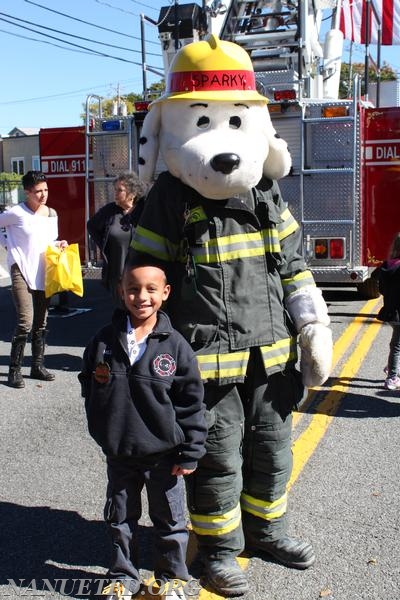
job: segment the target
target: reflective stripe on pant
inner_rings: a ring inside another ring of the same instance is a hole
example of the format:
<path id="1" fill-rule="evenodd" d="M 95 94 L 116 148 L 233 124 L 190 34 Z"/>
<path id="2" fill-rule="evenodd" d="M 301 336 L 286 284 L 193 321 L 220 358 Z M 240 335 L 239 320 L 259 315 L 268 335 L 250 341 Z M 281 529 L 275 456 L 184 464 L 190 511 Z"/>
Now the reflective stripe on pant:
<path id="1" fill-rule="evenodd" d="M 291 410 L 301 398 L 303 389 L 295 373 L 275 374 L 267 379 L 258 351 L 252 351 L 246 383 L 219 387 L 206 384 L 205 399 L 209 411 L 210 427 L 207 442 L 207 453 L 200 461 L 196 472 L 187 480 L 189 504 L 193 528 L 197 536 L 200 550 L 209 556 L 215 557 L 240 553 L 244 546 L 242 527 L 243 520 L 246 538 L 277 539 L 286 533 L 286 489 L 292 470 L 291 433 Z"/>
<path id="2" fill-rule="evenodd" d="M 185 492 L 183 478 L 171 475 L 172 462 L 171 457 L 165 457 L 159 460 L 156 465 L 147 465 L 129 458 L 115 459 L 107 457 L 108 482 L 107 499 L 104 511 L 104 516 L 112 541 L 112 556 L 108 576 L 113 579 L 130 578 L 140 581 L 138 566 L 138 521 L 141 515 L 141 492 L 144 485 L 146 487 L 149 507 L 149 515 L 155 530 L 154 546 L 153 550 L 155 578 L 165 581 L 172 578 L 185 580 L 189 579 L 186 563 L 186 555 L 188 539 L 188 531 L 186 525 L 186 515 Z"/>
<path id="3" fill-rule="evenodd" d="M 16 263 L 11 266 L 10 272 L 12 287 L 12 294 L 17 316 L 17 326 L 15 331 L 15 335 L 24 335 L 28 334 L 32 331 L 44 330 L 46 328 L 48 308 L 50 299 L 46 299 L 44 290 L 30 290 L 17 264 Z"/>

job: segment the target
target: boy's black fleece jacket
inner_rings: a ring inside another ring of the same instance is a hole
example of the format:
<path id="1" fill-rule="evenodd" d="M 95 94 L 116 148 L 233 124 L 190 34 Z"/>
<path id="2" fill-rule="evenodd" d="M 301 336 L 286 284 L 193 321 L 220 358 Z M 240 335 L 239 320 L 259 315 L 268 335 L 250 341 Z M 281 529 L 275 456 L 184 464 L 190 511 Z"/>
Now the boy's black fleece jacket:
<path id="1" fill-rule="evenodd" d="M 117 309 L 113 315 L 112 322 L 101 329 L 89 342 L 84 352 L 82 369 L 78 376 L 81 383 L 90 434 L 100 446 L 107 456 L 141 458 L 176 452 L 176 463 L 187 468 L 195 468 L 199 459 L 205 454 L 204 444 L 207 432 L 203 399 L 204 393 L 196 356 L 187 341 L 173 328 L 167 315 L 159 310 L 156 327 L 148 337 L 146 350 L 140 360 L 130 366 L 127 345 L 127 313 Z M 105 362 L 111 370 L 107 382 L 96 382 L 95 370 Z"/>

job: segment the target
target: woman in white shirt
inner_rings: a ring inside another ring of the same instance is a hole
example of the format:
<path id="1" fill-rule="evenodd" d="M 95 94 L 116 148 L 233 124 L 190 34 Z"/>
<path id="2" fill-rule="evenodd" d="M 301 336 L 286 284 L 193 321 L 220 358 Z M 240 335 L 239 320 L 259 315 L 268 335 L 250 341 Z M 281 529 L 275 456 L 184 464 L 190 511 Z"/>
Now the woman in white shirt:
<path id="1" fill-rule="evenodd" d="M 45 261 L 44 254 L 48 245 L 54 245 L 64 248 L 69 244 L 64 240 L 58 242 L 58 219 L 56 211 L 47 206 L 48 188 L 45 175 L 39 171 L 29 171 L 23 176 L 22 181 L 26 197 L 25 201 L 0 214 L 0 227 L 4 227 L 6 234 L 0 239 L 7 250 L 7 262 L 11 279 L 12 293 L 17 315 L 17 324 L 12 341 L 8 382 L 11 387 L 20 388 L 25 386 L 21 371 L 25 347 L 29 333 L 31 333 L 32 353 L 31 378 L 47 381 L 54 380 L 55 376 L 44 368 L 44 356 L 46 329 L 49 300 L 45 296 Z"/>

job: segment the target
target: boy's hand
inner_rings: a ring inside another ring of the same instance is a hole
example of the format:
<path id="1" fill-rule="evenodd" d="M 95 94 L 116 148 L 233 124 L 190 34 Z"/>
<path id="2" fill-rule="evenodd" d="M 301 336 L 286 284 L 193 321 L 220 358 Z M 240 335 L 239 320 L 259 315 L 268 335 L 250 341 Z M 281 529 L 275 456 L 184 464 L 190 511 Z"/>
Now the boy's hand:
<path id="1" fill-rule="evenodd" d="M 171 472 L 173 476 L 174 475 L 178 476 L 181 475 L 188 475 L 192 473 L 196 469 L 188 469 L 181 466 L 175 464 L 172 468 Z"/>

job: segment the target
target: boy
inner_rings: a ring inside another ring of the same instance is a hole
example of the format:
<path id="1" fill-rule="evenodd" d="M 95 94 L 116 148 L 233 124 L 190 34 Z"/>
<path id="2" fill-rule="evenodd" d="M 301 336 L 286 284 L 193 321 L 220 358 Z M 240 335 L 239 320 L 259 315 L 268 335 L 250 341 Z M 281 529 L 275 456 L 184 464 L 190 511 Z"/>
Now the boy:
<path id="1" fill-rule="evenodd" d="M 111 324 L 104 327 L 92 338 L 84 352 L 82 370 L 79 376 L 85 401 L 89 432 L 107 456 L 108 488 L 104 514 L 113 544 L 111 563 L 108 573 L 111 583 L 104 588 L 102 594 L 108 600 L 129 599 L 140 590 L 137 553 L 137 537 L 138 521 L 141 515 L 141 490 L 145 484 L 148 496 L 149 514 L 156 531 L 154 576 L 168 592 L 166 598 L 185 598 L 182 588 L 172 589 L 171 581 L 176 579 L 187 581 L 189 576 L 185 561 L 188 538 L 185 517 L 184 484 L 181 476 L 194 472 L 198 461 L 205 453 L 204 446 L 207 430 L 203 400 L 203 388 L 195 355 L 183 337 L 173 329 L 166 314 L 158 309 L 171 293 L 163 269 L 148 263 L 124 267 L 120 290 L 127 311 L 115 310 Z"/>

